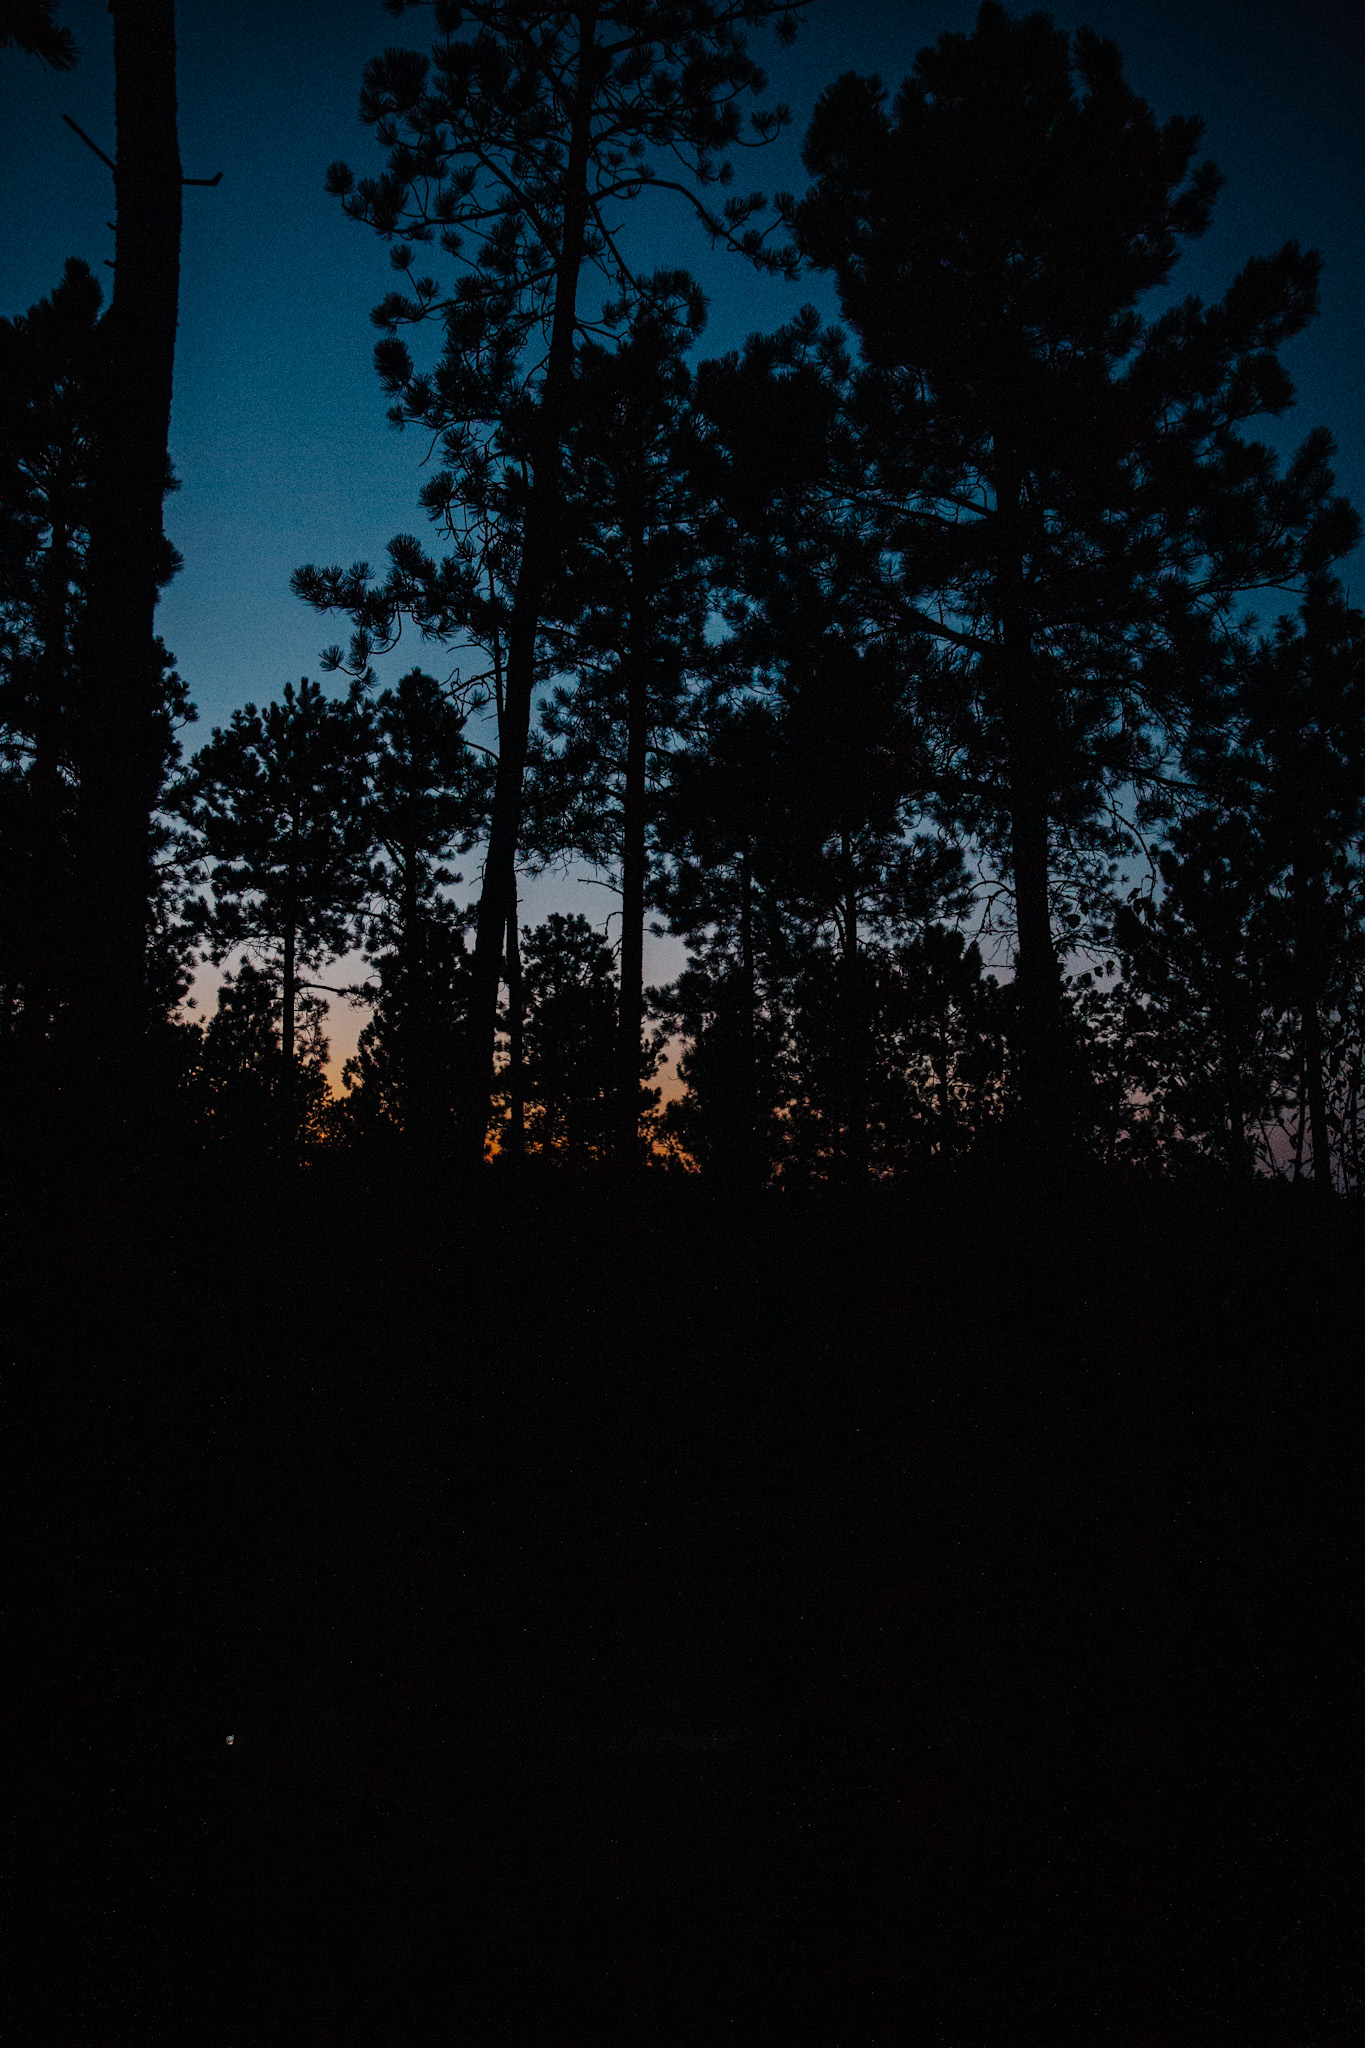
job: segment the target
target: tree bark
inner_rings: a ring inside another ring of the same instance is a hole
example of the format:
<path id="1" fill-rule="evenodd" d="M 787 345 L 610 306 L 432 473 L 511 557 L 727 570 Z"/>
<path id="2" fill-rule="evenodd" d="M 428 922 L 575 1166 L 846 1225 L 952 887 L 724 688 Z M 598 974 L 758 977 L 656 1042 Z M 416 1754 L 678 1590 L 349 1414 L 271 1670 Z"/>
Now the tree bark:
<path id="1" fill-rule="evenodd" d="M 91 1066 L 103 1072 L 110 1110 L 130 1137 L 132 1065 L 144 1025 L 148 901 L 151 883 L 151 822 L 158 774 L 157 705 L 159 682 L 154 619 L 164 554 L 162 507 L 168 472 L 168 441 L 177 321 L 182 192 L 177 130 L 174 0 L 115 0 L 113 7 L 117 144 L 115 284 L 105 327 L 107 351 L 92 485 L 81 714 L 80 801 L 81 899 L 87 919 L 82 948 L 81 1023 Z"/>
<path id="2" fill-rule="evenodd" d="M 573 374 L 577 290 L 584 254 L 589 207 L 588 170 L 591 157 L 596 9 L 580 14 L 580 45 L 566 169 L 562 232 L 549 346 L 539 408 L 530 487 L 524 517 L 521 556 L 508 631 L 506 693 L 473 961 L 466 1087 L 459 1141 L 462 1163 L 470 1170 L 482 1162 L 488 1129 L 497 1031 L 497 1001 L 508 916 L 515 916 L 515 881 L 541 610 L 553 558 L 554 532 L 559 513 L 559 465 L 565 416 Z"/>

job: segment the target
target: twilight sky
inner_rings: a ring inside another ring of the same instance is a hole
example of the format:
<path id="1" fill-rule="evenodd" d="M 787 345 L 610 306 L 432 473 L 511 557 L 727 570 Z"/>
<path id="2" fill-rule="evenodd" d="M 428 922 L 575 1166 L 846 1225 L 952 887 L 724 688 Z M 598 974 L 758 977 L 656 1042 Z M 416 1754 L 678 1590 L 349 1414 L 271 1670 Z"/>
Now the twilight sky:
<path id="1" fill-rule="evenodd" d="M 159 615 L 206 725 L 316 666 L 317 649 L 342 633 L 290 597 L 288 575 L 302 561 L 380 560 L 393 532 L 422 528 L 416 501 L 423 445 L 389 428 L 371 362 L 370 308 L 390 281 L 384 246 L 322 192 L 325 165 L 339 155 L 361 169 L 376 161 L 373 141 L 354 111 L 363 61 L 389 41 L 422 42 L 423 13 L 393 23 L 373 0 L 263 5 L 260 0 L 181 0 L 181 131 L 186 174 L 225 173 L 216 191 L 188 190 L 172 451 L 183 488 L 167 505 L 168 527 L 186 562 Z M 1365 9 L 1345 0 L 1082 0 L 1053 10 L 1070 27 L 1087 21 L 1120 42 L 1131 80 L 1161 114 L 1201 113 L 1208 149 L 1228 178 L 1211 231 L 1178 266 L 1178 287 L 1214 293 L 1246 257 L 1296 235 L 1326 256 L 1323 315 L 1287 354 L 1301 397 L 1283 432 L 1291 440 L 1321 419 L 1337 436 L 1343 484 L 1365 505 L 1365 356 Z M 80 67 L 65 79 L 7 52 L 0 81 L 0 214 L 8 228 L 0 313 L 18 312 L 53 286 L 67 254 L 82 254 L 97 270 L 112 251 L 110 174 L 59 120 L 65 111 L 112 151 L 111 31 L 104 0 L 63 0 L 61 11 L 83 48 Z M 793 50 L 767 45 L 773 89 L 796 115 L 783 142 L 745 158 L 739 183 L 800 187 L 799 141 L 817 92 L 843 69 L 877 70 L 894 86 L 923 42 L 975 19 L 973 0 L 816 0 Z M 738 259 L 713 253 L 680 206 L 664 205 L 638 224 L 645 257 L 692 267 L 712 298 L 703 352 L 715 353 L 786 317 L 807 297 L 834 311 L 824 279 L 791 286 L 755 277 Z"/>
<path id="2" fill-rule="evenodd" d="M 389 428 L 372 366 L 370 309 L 391 280 L 384 246 L 323 193 L 325 166 L 339 156 L 361 172 L 379 159 L 355 111 L 363 62 L 387 43 L 422 44 L 428 18 L 418 11 L 394 23 L 374 0 L 180 0 L 180 138 L 186 175 L 224 174 L 217 190 L 187 190 L 172 452 L 183 489 L 167 503 L 167 526 L 186 563 L 162 604 L 158 622 L 201 711 L 200 736 L 247 698 L 262 699 L 315 667 L 319 648 L 344 634 L 344 623 L 318 619 L 289 594 L 289 573 L 302 562 L 380 561 L 393 533 L 423 528 L 417 500 L 424 443 Z M 1322 316 L 1286 353 L 1300 401 L 1274 439 L 1287 446 L 1320 421 L 1336 435 L 1342 486 L 1365 507 L 1365 213 L 1365 9 L 1351 0 L 1067 0 L 1049 11 L 1068 28 L 1087 23 L 1120 43 L 1130 80 L 1163 118 L 1177 112 L 1205 118 L 1205 148 L 1227 177 L 1210 233 L 1187 252 L 1175 275 L 1178 292 L 1218 293 L 1244 259 L 1296 236 L 1326 257 Z M 83 52 L 77 71 L 62 78 L 15 52 L 4 52 L 0 84 L 0 213 L 8 228 L 0 313 L 21 311 L 52 287 L 68 254 L 84 255 L 98 273 L 113 247 L 110 173 L 60 121 L 66 112 L 113 153 L 111 31 L 105 0 L 61 0 Z M 894 89 L 923 43 L 975 21 L 976 0 L 815 0 L 794 48 L 760 37 L 754 43 L 795 120 L 778 145 L 742 159 L 738 187 L 802 188 L 799 144 L 817 93 L 842 70 L 878 71 Z M 702 353 L 717 353 L 788 317 L 804 299 L 836 312 L 826 281 L 810 277 L 793 286 L 756 277 L 739 259 L 713 252 L 681 204 L 651 205 L 634 226 L 636 260 L 691 267 L 712 299 Z M 447 673 L 440 651 L 407 643 L 397 659 Z M 600 922 L 609 900 L 562 895 Z M 1358 556 L 1349 576 L 1358 602 L 1365 598 Z"/>

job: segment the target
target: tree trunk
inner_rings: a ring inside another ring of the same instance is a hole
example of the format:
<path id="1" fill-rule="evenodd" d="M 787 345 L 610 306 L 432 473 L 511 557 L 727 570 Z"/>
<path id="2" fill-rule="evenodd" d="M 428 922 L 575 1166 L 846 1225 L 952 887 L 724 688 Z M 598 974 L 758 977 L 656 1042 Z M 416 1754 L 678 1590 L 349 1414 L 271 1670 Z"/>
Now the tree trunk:
<path id="1" fill-rule="evenodd" d="M 524 515 L 521 555 L 508 632 L 506 694 L 473 961 L 465 1098 L 459 1140 L 462 1161 L 469 1170 L 482 1162 L 487 1135 L 497 1032 L 497 1001 L 508 918 L 515 917 L 516 874 L 540 618 L 545 588 L 553 563 L 555 527 L 559 514 L 559 464 L 566 409 L 573 376 L 577 289 L 583 260 L 589 207 L 588 168 L 591 157 L 596 10 L 582 13 L 575 98 L 566 166 L 562 235 L 549 347 L 539 408 L 530 488 Z"/>
<path id="2" fill-rule="evenodd" d="M 174 0 L 115 0 L 113 7 L 117 144 L 115 284 L 104 329 L 107 351 L 91 497 L 81 716 L 80 842 L 85 929 L 81 1008 L 88 1058 L 103 1077 L 114 1125 L 131 1137 L 132 1065 L 144 1024 L 147 919 L 151 874 L 151 821 L 159 766 L 156 715 L 159 682 L 154 621 L 164 548 L 162 524 L 177 319 L 182 195 L 176 107 Z"/>
<path id="3" fill-rule="evenodd" d="M 615 1163 L 619 1172 L 632 1175 L 639 1166 L 639 1112 L 641 1049 L 643 1022 L 643 937 L 648 874 L 646 773 L 649 726 L 648 654 L 641 612 L 637 606 L 632 613 L 626 664 L 626 753 L 622 811 L 622 920 L 619 995 Z"/>

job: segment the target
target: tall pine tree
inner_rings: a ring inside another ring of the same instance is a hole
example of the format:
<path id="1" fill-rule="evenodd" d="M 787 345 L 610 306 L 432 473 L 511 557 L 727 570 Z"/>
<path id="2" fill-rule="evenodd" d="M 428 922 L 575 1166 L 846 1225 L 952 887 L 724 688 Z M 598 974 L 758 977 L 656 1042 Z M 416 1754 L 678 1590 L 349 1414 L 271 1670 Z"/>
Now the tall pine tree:
<path id="1" fill-rule="evenodd" d="M 405 281 L 375 312 L 391 336 L 376 350 L 380 373 L 394 400 L 393 417 L 441 434 L 456 472 L 481 442 L 522 466 L 526 481 L 507 641 L 505 701 L 475 950 L 467 1158 L 482 1157 L 492 1073 L 498 985 L 509 920 L 515 918 L 515 878 L 542 613 L 559 552 L 561 455 L 571 399 L 584 272 L 596 269 L 613 292 L 630 289 L 631 272 L 616 242 L 618 208 L 650 189 L 689 199 L 708 232 L 761 260 L 760 195 L 730 198 L 717 214 L 706 204 L 706 188 L 730 180 L 727 152 L 743 141 L 738 100 L 766 83 L 746 46 L 745 29 L 771 21 L 789 37 L 801 0 L 662 0 L 526 10 L 499 0 L 437 1 L 438 42 L 429 61 L 414 50 L 391 50 L 367 68 L 361 108 L 389 155 L 385 174 L 357 181 L 347 166 L 334 165 L 329 182 L 351 213 L 383 234 Z M 445 329 L 443 357 L 430 374 L 416 369 L 400 330 L 435 317 Z M 452 290 L 413 272 L 414 256 L 434 239 L 457 267 Z M 750 141 L 769 140 L 786 116 L 782 108 L 752 115 Z"/>
<path id="2" fill-rule="evenodd" d="M 1033 1140 L 1050 1145 L 1073 1122 L 1054 899 L 1059 853 L 1094 829 L 1109 799 L 1160 770 L 1166 737 L 1184 721 L 1204 666 L 1195 654 L 1238 589 L 1292 579 L 1352 544 L 1354 516 L 1332 496 L 1326 437 L 1312 438 L 1285 471 L 1241 430 L 1254 417 L 1282 413 L 1293 393 L 1276 353 L 1316 309 L 1318 259 L 1293 245 L 1247 266 L 1221 302 L 1144 319 L 1140 303 L 1169 279 L 1181 240 L 1204 232 L 1220 180 L 1212 164 L 1195 165 L 1200 123 L 1157 119 L 1124 81 L 1119 50 L 1088 30 L 1071 39 L 1042 14 L 1018 20 L 988 0 L 971 35 L 949 34 L 921 53 L 891 106 L 879 79 L 846 74 L 819 101 L 803 155 L 815 183 L 790 218 L 807 259 L 833 272 L 865 359 L 856 397 L 867 454 L 864 503 L 876 504 L 903 617 L 957 653 L 966 706 L 965 767 L 980 796 L 977 827 L 996 842 L 1014 893 L 1022 1096 Z"/>

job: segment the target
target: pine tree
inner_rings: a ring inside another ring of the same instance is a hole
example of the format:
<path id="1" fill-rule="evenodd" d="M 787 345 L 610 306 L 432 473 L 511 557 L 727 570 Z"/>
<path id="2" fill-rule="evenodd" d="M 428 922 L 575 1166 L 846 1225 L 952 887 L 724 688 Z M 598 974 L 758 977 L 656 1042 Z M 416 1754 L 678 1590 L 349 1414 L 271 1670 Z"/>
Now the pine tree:
<path id="1" fill-rule="evenodd" d="M 691 958 L 675 987 L 654 992 L 656 1011 L 685 1042 L 677 1070 L 687 1092 L 665 1111 L 666 1126 L 688 1157 L 744 1186 L 767 1179 L 778 1151 L 777 1112 L 786 1095 L 783 1061 L 786 1013 L 782 993 L 789 967 L 787 929 L 776 881 L 779 793 L 773 768 L 779 756 L 777 715 L 769 704 L 754 698 L 729 698 L 723 693 L 697 709 L 687 746 L 675 752 L 661 797 L 653 896 L 671 931 L 686 940 Z"/>
<path id="2" fill-rule="evenodd" d="M 1281 1010 L 1270 984 L 1261 911 L 1271 880 L 1257 835 L 1244 815 L 1204 806 L 1178 821 L 1158 855 L 1159 893 L 1135 892 L 1116 917 L 1114 935 L 1123 968 L 1122 1076 L 1129 1095 L 1130 1149 L 1141 1155 L 1143 1127 L 1168 1167 L 1191 1155 L 1214 1159 L 1233 1177 L 1247 1177 L 1258 1165 L 1273 1169 L 1272 1133 L 1292 1095 L 1292 1062 L 1285 1062 Z"/>
<path id="3" fill-rule="evenodd" d="M 159 591 L 173 565 L 162 529 L 163 500 L 170 480 L 168 441 L 178 306 L 182 194 L 177 119 L 174 0 L 144 0 L 114 8 L 116 253 L 113 297 L 105 324 L 100 423 L 90 498 L 86 609 L 83 628 L 78 847 L 84 913 L 82 1010 L 90 1060 L 105 1072 L 105 1102 L 125 1147 L 135 1135 L 130 1079 L 146 1011 L 148 899 L 152 891 L 153 815 L 158 797 L 160 678 L 154 620 Z"/>
<path id="4" fill-rule="evenodd" d="M 1340 1038 L 1350 1009 L 1364 936 L 1360 839 L 1365 831 L 1365 617 L 1348 607 L 1334 578 L 1319 577 L 1311 584 L 1296 622 L 1284 617 L 1259 647 L 1241 692 L 1234 750 L 1227 767 L 1263 850 L 1260 865 L 1273 884 L 1260 909 L 1285 1006 L 1297 1016 L 1302 1082 L 1301 1112 L 1307 1113 L 1313 1177 L 1320 1193 L 1330 1193 L 1335 1179 L 1329 1109 L 1329 1038 Z"/>
<path id="5" fill-rule="evenodd" d="M 752 337 L 742 352 L 703 366 L 698 377 L 715 530 L 712 551 L 730 633 L 723 666 L 745 692 L 761 691 L 774 717 L 774 752 L 758 769 L 748 800 L 764 819 L 767 861 L 789 924 L 812 944 L 823 929 L 838 952 L 842 1031 L 840 1145 L 846 1170 L 858 1174 L 866 1163 L 869 1041 L 861 940 L 887 865 L 904 852 L 911 823 L 923 812 L 928 777 L 916 707 L 923 640 L 886 632 L 879 545 L 858 508 L 860 455 L 845 428 L 850 366 L 843 339 L 808 308 L 774 336 Z"/>
<path id="6" fill-rule="evenodd" d="M 869 1097 L 873 1059 L 872 1009 L 863 953 L 866 929 L 884 922 L 890 896 L 909 878 L 905 798 L 915 737 L 909 682 L 901 666 L 880 647 L 863 648 L 827 626 L 828 608 L 817 595 L 809 613 L 790 614 L 791 645 L 783 649 L 777 689 L 783 705 L 777 770 L 786 805 L 779 846 L 784 894 L 806 929 L 832 943 L 838 962 L 838 1120 L 843 1171 L 859 1177 L 869 1165 Z"/>
<path id="7" fill-rule="evenodd" d="M 200 1124 L 206 1140 L 237 1155 L 272 1154 L 281 1148 L 281 991 L 277 977 L 244 957 L 235 972 L 226 971 L 218 991 L 215 1011 L 201 1030 L 191 1086 L 196 1086 Z M 288 1157 L 297 1144 L 321 1136 L 328 1093 L 325 1068 L 329 1049 L 323 1026 L 326 1005 L 318 995 L 304 992 L 296 1001 L 293 1073 L 289 1093 L 289 1122 L 282 1139 Z"/>
<path id="8" fill-rule="evenodd" d="M 1347 604 L 1334 577 L 1314 577 L 1296 619 L 1281 617 L 1270 632 L 1233 642 L 1221 721 L 1190 750 L 1187 769 L 1203 801 L 1177 820 L 1158 856 L 1160 890 L 1134 893 L 1114 923 L 1125 976 L 1106 1007 L 1123 1013 L 1121 1039 L 1136 1109 L 1131 1123 L 1149 1128 L 1172 1160 L 1189 1151 L 1212 1153 L 1231 1171 L 1310 1171 L 1319 1194 L 1358 1183 L 1363 978 L 1365 974 L 1365 620 Z"/>
<path id="9" fill-rule="evenodd" d="M 18 318 L 0 322 L 0 513 L 4 525 L 0 707 L 8 759 L 21 782 L 8 813 L 5 980 L 20 993 L 25 1037 L 44 1038 L 70 985 L 72 819 L 75 800 L 76 634 L 83 600 L 101 291 L 86 264 L 72 258 L 55 292 Z"/>
<path id="10" fill-rule="evenodd" d="M 71 31 L 55 21 L 56 0 L 3 0 L 0 10 L 0 50 L 14 47 L 37 56 L 52 70 L 63 71 L 73 69 L 78 57 L 78 49 Z"/>
<path id="11" fill-rule="evenodd" d="M 639 1165 L 644 998 L 643 947 L 655 809 L 670 749 L 687 714 L 689 684 L 706 664 L 707 590 L 692 469 L 691 382 L 683 352 L 702 327 L 703 304 L 690 278 L 665 272 L 646 282 L 618 347 L 587 346 L 580 352 L 572 426 L 566 440 L 564 472 L 570 539 L 547 603 L 557 668 L 575 678 L 556 687 L 542 717 L 546 745 L 535 750 L 538 836 L 547 850 L 577 854 L 617 870 L 621 897 L 616 1163 L 625 1172 Z"/>
<path id="12" fill-rule="evenodd" d="M 55 292 L 15 320 L 0 322 L 0 737 L 5 763 L 4 805 L 0 825 L 5 914 L 0 931 L 0 978 L 19 1056 L 15 1104 L 39 1156 L 51 1146 L 60 1099 L 70 1098 L 78 1128 L 89 1127 L 91 1104 L 74 1100 L 87 1058 L 68 1041 L 84 956 L 84 906 L 77 873 L 77 821 L 85 702 L 86 600 L 91 501 L 105 335 L 99 287 L 84 264 L 71 260 Z M 174 827 L 159 809 L 150 822 L 141 909 L 144 957 L 137 1023 L 169 1089 L 174 1071 L 168 1018 L 187 988 L 191 939 L 182 914 L 187 880 Z M 147 734 L 153 791 L 158 807 L 180 759 L 179 728 L 196 716 L 172 657 L 158 637 L 152 642 L 153 690 Z"/>
<path id="13" fill-rule="evenodd" d="M 526 1003 L 525 1039 L 528 1135 L 540 1158 L 575 1167 L 608 1162 L 614 1148 L 619 992 L 610 949 L 584 916 L 554 913 L 539 927 L 523 931 L 522 953 Z"/>
<path id="14" fill-rule="evenodd" d="M 218 963 L 244 945 L 263 960 L 279 993 L 281 1024 L 281 1102 L 286 1144 L 299 1127 L 299 1004 L 305 977 L 350 948 L 371 882 L 372 823 L 366 799 L 371 723 L 358 685 L 342 700 L 328 700 L 308 678 L 262 709 L 248 703 L 195 754 L 179 800 L 209 871 L 214 900 L 206 911 L 209 957 Z"/>
<path id="15" fill-rule="evenodd" d="M 950 649 L 958 659 L 960 782 L 977 793 L 976 828 L 996 844 L 1014 890 L 1022 1094 L 1032 1139 L 1051 1144 L 1071 1121 L 1061 964 L 1052 918 L 1058 851 L 1099 831 L 1110 798 L 1161 774 L 1166 739 L 1189 718 L 1211 632 L 1239 589 L 1292 580 L 1353 544 L 1355 517 L 1332 493 L 1327 437 L 1315 435 L 1282 472 L 1267 448 L 1243 438 L 1246 422 L 1285 410 L 1293 391 L 1276 353 L 1315 311 L 1319 260 L 1294 245 L 1247 265 L 1219 304 L 1190 301 L 1149 322 L 1138 307 L 1169 278 L 1181 240 L 1204 232 L 1220 180 L 1213 165 L 1194 166 L 1200 123 L 1156 118 L 1124 82 L 1118 49 L 1087 30 L 1070 39 L 1042 14 L 1018 21 L 988 0 L 971 35 L 949 34 L 921 53 L 890 109 L 879 79 L 846 74 L 819 101 L 803 155 L 815 183 L 789 216 L 807 259 L 832 271 L 864 357 L 855 392 L 867 459 L 862 502 L 879 513 L 900 618 Z"/>
<path id="16" fill-rule="evenodd" d="M 558 557 L 562 447 L 569 418 L 584 272 L 595 268 L 613 291 L 630 290 L 631 273 L 616 243 L 616 209 L 647 190 L 666 190 L 689 199 L 709 234 L 762 261 L 762 237 L 750 223 L 763 197 L 731 198 L 717 215 L 705 204 L 705 188 L 731 177 L 726 152 L 742 140 L 738 99 L 766 82 L 746 47 L 744 29 L 772 20 L 789 37 L 801 0 L 668 0 L 527 11 L 493 0 L 458 6 L 440 0 L 435 17 L 442 36 L 429 61 L 412 50 L 391 50 L 367 68 L 361 111 L 389 154 L 384 175 L 357 181 L 345 165 L 334 165 L 328 181 L 350 212 L 385 236 L 406 286 L 385 298 L 375 316 L 391 337 L 376 350 L 380 374 L 395 401 L 392 416 L 443 436 L 451 471 L 458 477 L 483 444 L 524 471 L 525 487 L 506 651 L 505 701 L 475 953 L 473 1066 L 466 1142 L 471 1163 L 482 1156 L 496 1024 L 497 990 L 509 919 L 515 919 L 515 876 L 543 607 Z M 446 347 L 433 373 L 417 372 L 399 330 L 432 317 L 443 323 Z M 415 253 L 434 239 L 457 267 L 453 291 L 412 273 Z M 786 117 L 782 108 L 752 116 L 752 140 L 767 141 Z"/>
<path id="17" fill-rule="evenodd" d="M 347 1093 L 342 1104 L 346 1132 L 368 1143 L 401 1141 L 405 1152 L 439 1160 L 443 1155 L 459 1087 L 468 1023 L 470 960 L 464 937 L 465 917 L 438 896 L 421 918 L 418 961 L 410 965 L 397 949 L 383 951 L 374 960 L 375 976 L 363 991 L 371 1007 L 354 1054 L 342 1070 Z"/>
<path id="18" fill-rule="evenodd" d="M 379 856 L 364 925 L 364 950 L 379 976 L 375 1014 L 362 1037 L 353 1079 L 383 1101 L 384 1113 L 416 1143 L 437 1144 L 454 1111 L 467 1019 L 467 972 L 460 918 L 444 892 L 457 879 L 443 862 L 473 846 L 486 818 L 487 780 L 464 736 L 465 717 L 449 690 L 417 668 L 374 699 L 368 807 L 369 828 Z"/>

